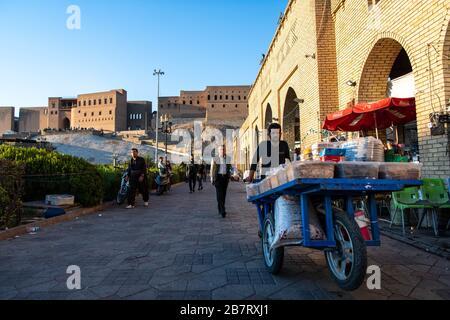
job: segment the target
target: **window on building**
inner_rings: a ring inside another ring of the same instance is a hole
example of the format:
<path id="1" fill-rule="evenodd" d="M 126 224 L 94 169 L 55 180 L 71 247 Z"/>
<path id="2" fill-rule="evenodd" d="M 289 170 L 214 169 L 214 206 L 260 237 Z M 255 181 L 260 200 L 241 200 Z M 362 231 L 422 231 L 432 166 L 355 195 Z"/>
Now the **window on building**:
<path id="1" fill-rule="evenodd" d="M 220 100 L 224 99 L 223 98 L 222 94 L 221 96 L 220 94 Z"/>
<path id="2" fill-rule="evenodd" d="M 223 108 L 226 108 L 226 105 L 224 103 Z"/>
<path id="3" fill-rule="evenodd" d="M 78 106 L 81 106 L 81 101 L 79 101 L 78 104 Z"/>
<path id="4" fill-rule="evenodd" d="M 110 109 L 109 114 L 112 115 L 112 111 Z"/>
<path id="5" fill-rule="evenodd" d="M 193 101 L 191 99 L 190 101 L 190 105 L 193 105 Z"/>
<path id="6" fill-rule="evenodd" d="M 236 103 L 235 108 L 238 108 L 238 105 Z"/>
<path id="7" fill-rule="evenodd" d="M 244 100 L 247 100 L 247 98 L 248 97 L 244 96 Z"/>
<path id="8" fill-rule="evenodd" d="M 214 100 L 217 101 L 218 96 L 216 95 L 215 94 Z"/>
<path id="9" fill-rule="evenodd" d="M 87 113 L 84 113 L 84 117 L 87 117 Z"/>
<path id="10" fill-rule="evenodd" d="M 100 99 L 98 99 L 98 104 L 101 105 L 102 104 L 102 100 Z"/>
<path id="11" fill-rule="evenodd" d="M 183 105 L 186 105 L 186 101 L 184 99 L 183 101 Z"/>
<path id="12" fill-rule="evenodd" d="M 107 104 L 107 99 L 105 98 L 104 100 L 104 104 Z"/>
<path id="13" fill-rule="evenodd" d="M 241 100 L 241 96 L 239 94 L 238 99 L 239 100 Z"/>
<path id="14" fill-rule="evenodd" d="M 234 101 L 234 95 L 232 95 L 231 98 L 232 101 Z"/>
<path id="15" fill-rule="evenodd" d="M 227 101 L 229 97 L 227 94 L 225 98 Z"/>
<path id="16" fill-rule="evenodd" d="M 200 101 L 197 101 L 197 105 L 200 105 Z"/>
<path id="17" fill-rule="evenodd" d="M 215 107 L 213 103 L 212 108 L 214 108 Z"/>
<path id="18" fill-rule="evenodd" d="M 86 106 L 86 101 L 83 101 L 83 106 Z"/>
<path id="19" fill-rule="evenodd" d="M 53 115 L 53 111 L 52 110 L 50 114 Z"/>
<path id="20" fill-rule="evenodd" d="M 58 113 L 58 111 L 55 111 L 55 115 L 59 114 Z"/>
<path id="21" fill-rule="evenodd" d="M 99 116 L 103 115 L 102 114 L 101 110 L 99 113 Z"/>
<path id="22" fill-rule="evenodd" d="M 78 112 L 80 115 L 81 111 L 81 110 L 79 110 Z"/>
<path id="23" fill-rule="evenodd" d="M 91 100 L 89 100 L 88 103 L 89 106 L 91 106 Z"/>
<path id="24" fill-rule="evenodd" d="M 132 114 L 130 114 L 129 117 L 130 120 L 132 120 Z"/>
<path id="25" fill-rule="evenodd" d="M 208 101 L 212 100 L 211 99 L 211 97 L 212 96 L 208 95 Z"/>
<path id="26" fill-rule="evenodd" d="M 96 100 L 93 100 L 93 105 L 95 106 L 97 102 Z"/>

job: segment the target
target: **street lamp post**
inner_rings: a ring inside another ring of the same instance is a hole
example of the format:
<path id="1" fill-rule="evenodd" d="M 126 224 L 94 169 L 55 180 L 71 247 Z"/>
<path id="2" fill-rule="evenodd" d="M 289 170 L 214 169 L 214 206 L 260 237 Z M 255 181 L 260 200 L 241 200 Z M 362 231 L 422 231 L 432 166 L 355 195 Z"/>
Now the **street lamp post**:
<path id="1" fill-rule="evenodd" d="M 165 74 L 163 71 L 155 69 L 153 75 L 158 77 L 158 81 L 157 104 L 157 111 L 155 128 L 156 134 L 156 141 L 155 158 L 155 162 L 157 165 L 158 161 L 158 146 L 159 142 L 158 138 L 159 124 L 159 108 L 160 88 L 160 77 Z"/>
<path id="2" fill-rule="evenodd" d="M 162 126 L 161 128 L 161 132 L 165 134 L 165 160 L 167 164 L 168 145 L 168 135 L 172 133 L 172 122 L 170 122 L 170 116 L 166 115 L 162 116 L 161 117 L 161 122 Z"/>

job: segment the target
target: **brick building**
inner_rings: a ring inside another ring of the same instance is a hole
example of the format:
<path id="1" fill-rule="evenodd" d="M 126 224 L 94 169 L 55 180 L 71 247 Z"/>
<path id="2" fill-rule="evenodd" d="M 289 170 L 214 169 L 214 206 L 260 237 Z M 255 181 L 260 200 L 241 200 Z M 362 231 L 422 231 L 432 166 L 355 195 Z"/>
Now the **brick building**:
<path id="1" fill-rule="evenodd" d="M 327 114 L 346 108 L 350 102 L 374 102 L 389 96 L 403 95 L 416 98 L 417 112 L 417 121 L 399 129 L 401 138 L 412 144 L 417 144 L 425 176 L 445 177 L 450 175 L 449 138 L 444 130 L 429 130 L 430 114 L 447 112 L 450 99 L 450 3 L 445 0 L 374 0 L 360 1 L 338 0 L 290 0 L 249 95 L 249 117 L 241 130 L 238 150 L 254 150 L 258 140 L 264 139 L 262 132 L 271 121 L 279 121 L 283 127 L 285 137 L 292 147 L 304 147 L 321 139 L 320 128 Z"/>
<path id="2" fill-rule="evenodd" d="M 14 131 L 14 118 L 15 120 L 14 113 L 14 107 L 0 107 L 0 134 L 1 136 L 4 132 L 13 131 Z"/>
<path id="3" fill-rule="evenodd" d="M 180 96 L 168 97 L 161 97 L 159 101 L 160 115 L 169 115 L 173 118 L 175 122 L 188 122 L 195 119 L 200 119 L 205 120 L 207 124 L 216 125 L 227 125 L 240 127 L 245 120 L 248 114 L 248 94 L 250 90 L 251 86 L 209 86 L 203 91 L 181 91 Z"/>
<path id="4" fill-rule="evenodd" d="M 148 101 L 127 101 L 127 91 L 120 89 L 106 92 L 93 93 L 87 94 L 81 94 L 74 98 L 49 97 L 47 107 L 21 108 L 19 118 L 19 133 L 38 133 L 42 130 L 49 129 L 56 130 L 79 129 L 93 129 L 113 132 L 133 130 L 142 130 L 149 131 L 152 119 L 152 103 Z M 10 114 L 14 115 L 14 107 L 8 108 L 0 108 L 0 134 L 5 127 L 9 131 L 11 118 Z"/>

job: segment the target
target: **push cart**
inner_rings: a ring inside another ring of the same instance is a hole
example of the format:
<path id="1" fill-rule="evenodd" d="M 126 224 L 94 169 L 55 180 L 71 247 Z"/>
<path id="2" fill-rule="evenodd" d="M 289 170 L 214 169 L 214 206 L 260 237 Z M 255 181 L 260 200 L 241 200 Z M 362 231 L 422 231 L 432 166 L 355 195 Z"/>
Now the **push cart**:
<path id="1" fill-rule="evenodd" d="M 265 264 L 271 274 L 277 274 L 282 270 L 285 247 L 300 246 L 324 251 L 328 267 L 332 277 L 341 289 L 350 291 L 358 289 L 363 283 L 367 269 L 367 246 L 377 246 L 381 245 L 375 195 L 400 191 L 408 187 L 419 186 L 423 183 L 417 180 L 319 179 L 298 179 L 262 194 L 249 198 L 249 201 L 257 206 L 260 233 Z M 299 197 L 302 227 L 300 240 L 283 240 L 274 246 L 275 228 L 274 213 L 275 201 L 281 196 L 294 196 Z M 316 203 L 318 198 L 323 209 L 322 223 L 325 233 L 325 240 L 311 240 L 311 234 L 309 220 L 309 211 L 313 198 Z M 363 197 L 368 199 L 367 213 L 370 219 L 370 226 L 371 240 L 364 240 L 355 218 L 354 199 Z"/>

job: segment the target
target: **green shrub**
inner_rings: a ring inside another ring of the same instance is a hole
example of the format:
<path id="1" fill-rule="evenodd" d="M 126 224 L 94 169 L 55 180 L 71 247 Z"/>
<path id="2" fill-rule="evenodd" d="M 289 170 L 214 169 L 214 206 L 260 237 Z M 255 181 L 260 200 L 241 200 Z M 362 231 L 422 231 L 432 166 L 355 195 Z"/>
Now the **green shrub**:
<path id="1" fill-rule="evenodd" d="M 121 184 L 121 180 L 124 170 L 124 169 L 106 165 L 100 165 L 96 167 L 102 177 L 103 185 L 103 201 L 111 201 L 115 200 L 119 189 Z"/>
<path id="2" fill-rule="evenodd" d="M 13 227 L 20 224 L 22 208 L 21 198 L 23 191 L 22 177 L 24 173 L 24 167 L 11 161 L 4 160 L 0 160 L 0 228 Z"/>
<path id="3" fill-rule="evenodd" d="M 0 159 L 5 159 L 14 161 L 25 166 L 25 191 L 24 200 L 28 201 L 43 200 L 47 194 L 73 194 L 77 202 L 86 207 L 97 205 L 102 202 L 103 194 L 103 184 L 102 177 L 95 166 L 82 159 L 70 156 L 62 155 L 56 152 L 32 148 L 17 148 L 4 145 L 0 145 Z"/>

